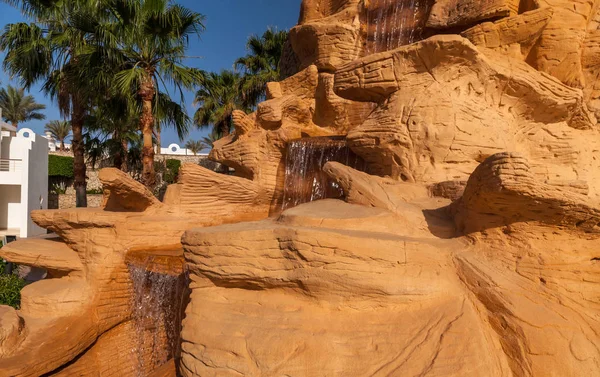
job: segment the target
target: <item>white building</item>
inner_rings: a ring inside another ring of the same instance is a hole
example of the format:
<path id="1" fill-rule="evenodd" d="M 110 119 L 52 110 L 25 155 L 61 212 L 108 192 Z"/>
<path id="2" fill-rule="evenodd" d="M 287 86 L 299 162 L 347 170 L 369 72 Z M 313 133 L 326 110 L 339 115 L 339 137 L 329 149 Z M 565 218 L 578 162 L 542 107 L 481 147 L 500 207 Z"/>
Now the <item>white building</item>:
<path id="1" fill-rule="evenodd" d="M 49 151 L 51 152 L 55 152 L 59 150 L 60 150 L 60 142 L 59 142 L 53 137 L 52 133 L 47 131 L 44 136 L 48 141 Z M 65 150 L 71 150 L 71 144 L 65 143 L 64 144 Z"/>
<path id="2" fill-rule="evenodd" d="M 185 148 L 180 147 L 178 144 L 173 143 L 167 148 L 162 148 L 161 146 L 161 153 L 159 153 L 163 155 L 184 156 L 194 156 L 194 153 L 189 150 Z M 197 156 L 208 156 L 208 154 L 204 153 L 198 153 Z"/>
<path id="3" fill-rule="evenodd" d="M 31 210 L 47 209 L 48 195 L 48 140 L 26 128 L 20 129 L 14 137 L 10 135 L 16 131 L 14 127 L 0 121 L 0 236 L 7 235 L 15 235 L 22 238 L 45 234 L 45 230 L 34 224 L 30 216 Z"/>

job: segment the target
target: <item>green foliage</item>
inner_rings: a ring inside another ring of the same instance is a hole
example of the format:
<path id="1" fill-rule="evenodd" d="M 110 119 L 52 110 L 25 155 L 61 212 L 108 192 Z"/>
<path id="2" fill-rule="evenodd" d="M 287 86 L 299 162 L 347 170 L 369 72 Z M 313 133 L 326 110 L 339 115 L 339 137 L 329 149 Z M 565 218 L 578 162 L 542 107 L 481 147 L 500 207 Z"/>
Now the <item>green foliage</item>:
<path id="1" fill-rule="evenodd" d="M 66 156 L 48 155 L 48 175 L 51 177 L 58 177 L 71 178 L 74 176 L 73 171 L 74 158 Z"/>
<path id="2" fill-rule="evenodd" d="M 45 105 L 37 103 L 32 95 L 25 95 L 25 91 L 24 88 L 16 88 L 9 85 L 5 88 L 0 89 L 0 106 L 3 110 L 2 117 L 16 127 L 19 123 L 31 120 L 40 120 L 45 119 L 45 115 L 40 111 L 46 109 Z"/>
<path id="3" fill-rule="evenodd" d="M 20 309 L 20 291 L 26 284 L 24 280 L 13 274 L 9 275 L 5 275 L 6 267 L 6 262 L 0 258 L 0 305 L 7 305 L 15 308 L 16 309 Z M 0 241 L 0 249 L 2 244 Z"/>
<path id="4" fill-rule="evenodd" d="M 225 70 L 220 73 L 210 72 L 205 72 L 199 83 L 199 88 L 196 93 L 194 101 L 198 108 L 194 116 L 194 124 L 199 127 L 212 127 L 212 139 L 205 139 L 204 142 L 212 146 L 212 141 L 229 134 L 233 129 L 233 119 L 232 115 L 235 110 L 249 112 L 256 108 L 257 104 L 266 98 L 266 86 L 268 82 L 280 80 L 279 64 L 288 36 L 288 31 L 278 31 L 270 28 L 260 36 L 252 35 L 249 39 L 247 45 L 248 54 L 235 61 L 236 72 Z"/>
<path id="5" fill-rule="evenodd" d="M 248 110 L 244 105 L 242 96 L 240 90 L 240 83 L 241 77 L 239 73 L 227 70 L 224 70 L 219 73 L 205 73 L 203 78 L 196 93 L 194 101 L 198 108 L 194 116 L 194 123 L 200 128 L 212 126 L 213 132 L 217 133 L 221 137 L 228 135 L 233 129 L 233 117 L 232 115 L 235 110 Z"/>
<path id="6" fill-rule="evenodd" d="M 68 121 L 54 120 L 47 123 L 45 127 L 45 131 L 52 133 L 51 134 L 60 144 L 59 146 L 61 151 L 65 150 L 64 142 L 66 138 L 70 135 L 71 131 L 71 123 Z"/>
<path id="7" fill-rule="evenodd" d="M 185 147 L 195 155 L 196 155 L 209 146 L 202 141 L 196 140 L 189 140 L 185 145 Z"/>
<path id="8" fill-rule="evenodd" d="M 89 195 L 98 195 L 103 194 L 103 190 L 99 188 L 95 188 L 97 189 L 90 189 L 85 192 Z"/>
<path id="9" fill-rule="evenodd" d="M 24 280 L 13 274 L 7 275 L 2 274 L 0 277 L 0 305 L 7 305 L 15 308 L 16 309 L 20 309 L 20 292 L 23 287 L 25 287 L 26 283 Z"/>
<path id="10" fill-rule="evenodd" d="M 242 70 L 243 74 L 239 83 L 244 105 L 253 109 L 260 102 L 266 99 L 266 83 L 273 81 L 280 81 L 281 77 L 279 67 L 285 44 L 288 39 L 288 32 L 269 28 L 261 36 L 253 35 L 248 39 L 247 46 L 248 54 L 236 60 L 235 64 L 236 68 Z"/>
<path id="11" fill-rule="evenodd" d="M 64 179 L 61 178 L 63 177 L 54 177 L 60 179 L 59 181 L 53 182 L 50 183 L 50 193 L 59 195 L 64 194 L 66 194 L 67 188 L 67 184 Z"/>
<path id="12" fill-rule="evenodd" d="M 180 160 L 172 159 L 167 159 L 166 162 L 166 168 L 165 173 L 163 179 L 166 183 L 171 184 L 176 183 L 181 165 L 181 161 Z"/>

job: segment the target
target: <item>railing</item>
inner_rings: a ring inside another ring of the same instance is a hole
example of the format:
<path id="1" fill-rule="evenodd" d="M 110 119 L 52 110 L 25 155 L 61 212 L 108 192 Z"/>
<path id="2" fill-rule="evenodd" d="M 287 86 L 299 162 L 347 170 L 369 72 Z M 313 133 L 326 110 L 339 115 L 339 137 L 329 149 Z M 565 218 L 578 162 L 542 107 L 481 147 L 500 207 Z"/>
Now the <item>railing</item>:
<path id="1" fill-rule="evenodd" d="M 0 172 L 16 172 L 21 171 L 22 165 L 22 160 L 10 159 L 0 159 Z"/>

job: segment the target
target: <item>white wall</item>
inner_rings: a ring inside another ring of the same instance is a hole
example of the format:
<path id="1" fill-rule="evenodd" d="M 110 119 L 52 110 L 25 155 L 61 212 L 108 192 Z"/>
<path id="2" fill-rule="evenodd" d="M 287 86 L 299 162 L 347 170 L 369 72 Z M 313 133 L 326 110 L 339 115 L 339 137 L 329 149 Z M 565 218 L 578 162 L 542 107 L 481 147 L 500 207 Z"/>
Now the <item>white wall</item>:
<path id="1" fill-rule="evenodd" d="M 10 146 L 11 138 L 9 137 L 4 136 L 1 142 L 0 159 L 9 159 L 10 153 Z"/>
<path id="2" fill-rule="evenodd" d="M 18 190 L 16 203 L 4 205 L 5 210 L 0 210 L 0 221 L 4 223 L 4 227 L 20 228 L 20 237 L 24 238 L 46 234 L 46 231 L 33 223 L 30 214 L 32 210 L 47 209 L 48 193 L 48 140 L 28 129 L 20 129 L 16 137 L 7 138 L 8 144 L 5 151 L 3 143 L 2 153 L 8 152 L 7 159 L 20 160 L 20 171 L 10 172 L 0 172 L 0 189 L 4 190 L 7 187 L 13 187 L 9 190 Z M 16 195 L 11 191 L 12 199 Z"/>
<path id="3" fill-rule="evenodd" d="M 33 134 L 34 136 L 29 152 L 23 159 L 23 166 L 27 166 L 27 176 L 21 188 L 22 198 L 27 197 L 26 205 L 23 209 L 27 215 L 22 220 L 21 233 L 21 237 L 29 237 L 46 234 L 46 230 L 36 225 L 31 219 L 30 213 L 34 210 L 47 209 L 48 195 L 48 140 L 41 136 Z"/>
<path id="4" fill-rule="evenodd" d="M 21 188 L 19 185 L 0 185 L 0 229 L 13 228 L 19 228 L 21 223 Z"/>
<path id="5" fill-rule="evenodd" d="M 176 144 L 172 144 L 167 148 L 161 148 L 161 154 L 166 155 L 192 155 L 194 154 L 190 152 L 189 153 L 187 149 L 183 148 Z"/>

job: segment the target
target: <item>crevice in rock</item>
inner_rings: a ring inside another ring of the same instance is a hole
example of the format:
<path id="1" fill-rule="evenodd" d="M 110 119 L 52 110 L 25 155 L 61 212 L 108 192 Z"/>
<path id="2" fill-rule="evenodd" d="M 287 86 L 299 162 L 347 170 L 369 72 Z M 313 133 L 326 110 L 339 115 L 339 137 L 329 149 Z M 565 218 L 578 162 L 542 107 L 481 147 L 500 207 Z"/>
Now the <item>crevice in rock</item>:
<path id="1" fill-rule="evenodd" d="M 521 0 L 519 7 L 518 13 L 521 14 L 532 10 L 539 9 L 539 5 L 537 0 Z"/>

